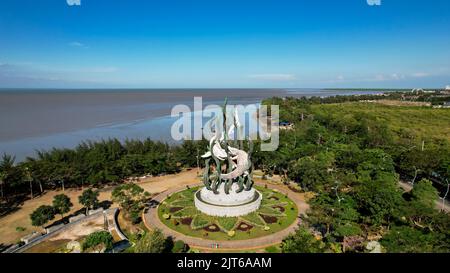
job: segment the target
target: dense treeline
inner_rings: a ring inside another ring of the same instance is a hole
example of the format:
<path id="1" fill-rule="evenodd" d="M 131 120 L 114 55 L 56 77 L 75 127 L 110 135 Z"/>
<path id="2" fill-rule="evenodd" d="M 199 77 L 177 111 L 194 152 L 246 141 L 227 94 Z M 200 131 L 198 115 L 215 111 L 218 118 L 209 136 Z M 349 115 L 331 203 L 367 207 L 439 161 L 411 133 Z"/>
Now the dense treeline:
<path id="1" fill-rule="evenodd" d="M 276 152 L 255 154 L 255 161 L 259 167 L 269 173 L 276 173 L 282 175 L 286 181 L 294 181 L 305 191 L 313 192 L 315 196 L 310 202 L 311 209 L 304 221 L 312 232 L 306 233 L 304 229 L 286 239 L 282 247 L 285 252 L 358 251 L 365 251 L 364 245 L 371 240 L 379 241 L 389 252 L 450 252 L 450 216 L 436 209 L 436 202 L 439 198 L 439 193 L 433 185 L 444 188 L 450 176 L 450 145 L 447 139 L 435 139 L 432 132 L 428 132 L 429 138 L 416 138 L 411 134 L 392 129 L 390 123 L 374 114 L 363 110 L 359 111 L 342 111 L 341 107 L 336 109 L 319 104 L 350 101 L 356 98 L 336 98 L 288 99 L 271 98 L 263 102 L 268 105 L 273 104 L 280 105 L 280 119 L 294 123 L 294 129 L 281 131 L 280 146 Z M 398 184 L 400 177 L 414 184 L 413 190 L 409 193 L 403 193 Z M 317 243 L 312 233 L 319 234 L 322 239 Z M 344 107 L 352 107 L 359 104 L 349 104 Z M 309 245 L 310 250 L 304 249 Z"/>
<path id="2" fill-rule="evenodd" d="M 137 140 L 127 140 L 122 143 L 115 138 L 98 142 L 84 142 L 73 149 L 53 149 L 49 151 L 38 151 L 36 157 L 29 157 L 25 161 L 15 164 L 13 156 L 3 155 L 0 161 L 0 176 L 2 200 L 10 202 L 16 202 L 27 196 L 34 196 L 48 189 L 89 186 L 100 187 L 105 184 L 120 182 L 129 177 L 166 174 L 178 172 L 181 168 L 197 166 L 197 154 L 202 154 L 207 148 L 207 142 L 199 142 L 187 141 L 180 145 L 173 146 L 160 142 L 155 142 L 149 139 L 143 141 Z"/>
<path id="3" fill-rule="evenodd" d="M 354 167 L 363 159 L 359 157 L 366 155 L 366 149 L 379 149 L 392 158 L 396 171 L 403 177 L 411 181 L 426 178 L 442 186 L 446 186 L 450 173 L 450 142 L 446 138 L 438 139 L 433 136 L 438 132 L 424 132 L 426 137 L 416 135 L 411 128 L 402 128 L 396 131 L 392 130 L 389 122 L 370 112 L 360 111 L 345 112 L 345 108 L 356 107 L 352 105 L 346 105 L 334 108 L 321 107 L 320 104 L 355 100 L 356 96 L 301 99 L 288 98 L 284 99 L 276 98 L 265 100 L 264 103 L 280 105 L 280 119 L 291 122 L 296 125 L 294 130 L 282 132 L 280 148 L 275 152 L 262 154 L 263 158 L 271 160 L 261 161 L 261 167 L 281 174 L 285 172 L 289 174 L 291 179 L 296 179 L 297 166 L 309 164 L 308 157 L 320 155 L 316 161 L 327 165 L 330 160 L 326 155 L 332 153 L 334 158 L 330 161 L 336 160 L 339 165 L 347 158 L 353 161 L 353 164 L 337 166 L 345 168 Z M 306 162 L 295 164 L 299 158 Z M 423 109 L 422 115 L 427 115 L 427 110 Z M 424 128 L 417 128 L 418 131 Z"/>
<path id="4" fill-rule="evenodd" d="M 280 106 L 280 119 L 294 124 L 293 129 L 280 131 L 280 144 L 278 150 L 273 152 L 261 152 L 256 142 L 251 157 L 254 167 L 262 170 L 267 174 L 280 174 L 285 182 L 292 181 L 298 184 L 303 191 L 313 192 L 316 196 L 310 201 L 311 209 L 304 221 L 308 227 L 287 238 L 283 245 L 283 250 L 288 252 L 305 251 L 364 251 L 361 247 L 365 241 L 377 240 L 390 252 L 450 252 L 450 216 L 436 209 L 435 201 L 444 195 L 450 175 L 450 145 L 448 137 L 435 137 L 443 135 L 420 127 L 420 123 L 414 128 L 407 128 L 384 118 L 377 112 L 365 111 L 365 107 L 357 103 L 335 104 L 340 107 L 328 107 L 335 103 L 354 102 L 362 100 L 391 99 L 409 99 L 419 101 L 430 94 L 414 94 L 414 99 L 408 94 L 397 92 L 382 96 L 371 95 L 357 96 L 340 96 L 324 98 L 273 98 L 265 100 L 264 104 L 276 104 Z M 0 160 L 0 176 L 2 200 L 13 202 L 58 187 L 100 186 L 111 183 L 118 183 L 129 177 L 141 176 L 145 174 L 155 175 L 178 172 L 184 167 L 201 166 L 202 162 L 196 157 L 204 153 L 208 145 L 206 141 L 186 141 L 177 146 L 170 146 L 164 143 L 151 141 L 128 140 L 122 143 L 115 139 L 98 142 L 84 142 L 74 149 L 57 149 L 37 152 L 37 156 L 16 164 L 13 157 L 6 155 Z M 405 180 L 414 186 L 412 192 L 404 193 L 398 186 L 399 180 Z M 420 115 L 426 115 L 433 109 L 416 107 Z M 310 230 L 320 234 L 322 238 L 317 244 Z M 442 109 L 440 113 L 443 121 L 448 117 L 448 110 Z M 412 123 L 419 117 L 411 115 Z"/>

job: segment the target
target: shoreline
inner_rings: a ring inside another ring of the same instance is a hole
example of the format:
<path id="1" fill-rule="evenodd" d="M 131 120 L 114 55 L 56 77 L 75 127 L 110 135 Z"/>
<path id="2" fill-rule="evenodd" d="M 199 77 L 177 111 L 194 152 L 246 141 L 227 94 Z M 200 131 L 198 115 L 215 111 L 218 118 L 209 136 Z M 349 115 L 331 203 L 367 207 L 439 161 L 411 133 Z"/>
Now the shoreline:
<path id="1" fill-rule="evenodd" d="M 361 92 L 350 91 L 346 93 L 319 89 L 200 89 L 196 90 L 188 89 L 153 89 L 149 92 L 144 90 L 139 93 L 134 90 L 118 89 L 113 90 L 105 89 L 95 89 L 99 92 L 75 92 L 71 89 L 60 93 L 56 92 L 50 93 L 46 90 L 41 90 L 37 93 L 21 91 L 17 93 L 5 92 L 5 88 L 0 94 L 0 127 L 9 129 L 0 132 L 0 153 L 15 154 L 18 162 L 29 156 L 34 156 L 36 150 L 47 150 L 54 147 L 65 148 L 73 148 L 80 143 L 87 140 L 98 140 L 112 138 L 124 139 L 128 138 L 162 140 L 166 140 L 170 134 L 170 128 L 173 120 L 170 116 L 170 109 L 177 104 L 185 104 L 192 108 L 194 96 L 202 96 L 204 104 L 221 104 L 224 97 L 228 97 L 231 104 L 258 104 L 264 99 L 272 96 L 287 97 L 310 97 L 314 95 L 324 97 L 339 95 L 356 95 Z M 363 94 L 374 94 L 370 91 Z M 29 91 L 35 89 L 25 89 Z"/>

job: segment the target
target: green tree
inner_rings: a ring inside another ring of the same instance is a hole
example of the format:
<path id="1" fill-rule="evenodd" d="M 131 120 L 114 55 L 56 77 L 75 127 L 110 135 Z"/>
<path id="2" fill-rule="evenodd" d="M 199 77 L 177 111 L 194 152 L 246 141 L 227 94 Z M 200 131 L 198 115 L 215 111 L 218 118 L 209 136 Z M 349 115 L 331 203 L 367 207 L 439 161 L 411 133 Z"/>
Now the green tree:
<path id="1" fill-rule="evenodd" d="M 51 206 L 45 205 L 41 205 L 43 206 L 38 207 L 30 216 L 32 223 L 33 226 L 39 226 L 43 227 L 46 223 L 54 219 L 55 215 L 55 209 Z"/>
<path id="2" fill-rule="evenodd" d="M 15 188 L 13 187 L 19 188 L 20 185 L 22 180 L 22 172 L 20 172 L 20 169 L 15 166 L 15 157 L 7 154 L 3 154 L 1 159 L 0 162 L 0 173 L 1 175 L 0 180 L 1 184 L 2 198 L 6 196 L 5 191 L 6 193 L 6 188 L 8 187 Z"/>
<path id="3" fill-rule="evenodd" d="M 294 164 L 291 171 L 290 176 L 294 178 L 296 181 L 300 181 L 301 186 L 306 189 L 315 191 L 317 192 L 323 190 L 326 185 L 330 185 L 333 181 L 331 173 L 333 171 L 334 163 L 334 154 L 329 152 L 318 153 L 316 156 L 308 156 L 301 158 L 296 162 Z"/>
<path id="4" fill-rule="evenodd" d="M 143 237 L 139 239 L 134 247 L 134 252 L 137 253 L 162 253 L 166 251 L 167 249 L 167 239 L 159 229 L 157 229 L 151 232 L 147 232 Z"/>
<path id="5" fill-rule="evenodd" d="M 105 231 L 98 231 L 88 235 L 83 242 L 82 247 L 82 248 L 84 252 L 89 251 L 100 251 L 104 250 L 107 251 L 112 249 L 113 247 L 113 238 L 111 234 L 109 232 Z"/>
<path id="6" fill-rule="evenodd" d="M 398 207 L 402 205 L 404 200 L 403 199 L 400 191 L 397 185 L 397 176 L 389 173 L 383 173 L 377 175 L 376 179 L 370 179 L 367 177 L 360 178 L 361 185 L 357 187 L 355 196 L 358 204 L 358 210 L 366 223 L 372 224 L 378 226 L 389 222 L 393 218 Z"/>
<path id="7" fill-rule="evenodd" d="M 144 189 L 133 183 L 124 184 L 117 187 L 113 190 L 112 194 L 112 198 L 113 202 L 117 203 L 124 211 L 126 216 L 134 223 L 138 222 L 140 219 L 140 213 L 144 206 L 145 202 L 150 196 L 148 192 L 144 191 Z"/>
<path id="8" fill-rule="evenodd" d="M 174 247 L 173 245 L 172 252 L 175 253 L 184 253 L 188 252 L 189 248 L 189 247 L 185 242 L 181 240 L 178 240 L 174 242 Z"/>
<path id="9" fill-rule="evenodd" d="M 3 201 L 4 197 L 4 184 L 5 178 L 6 176 L 4 172 L 0 171 L 0 197 Z"/>
<path id="10" fill-rule="evenodd" d="M 382 238 L 381 243 L 387 250 L 388 252 L 395 253 L 420 253 L 440 252 L 442 251 L 447 253 L 448 249 L 442 249 L 438 247 L 440 241 L 445 240 L 444 236 L 427 231 L 423 230 L 419 230 L 411 227 L 405 226 L 401 226 L 399 227 L 394 227 Z"/>
<path id="11" fill-rule="evenodd" d="M 78 197 L 79 201 L 79 203 L 83 205 L 85 207 L 87 216 L 89 209 L 91 209 L 95 208 L 98 204 L 99 200 L 98 201 L 99 192 L 97 191 L 95 191 L 90 188 L 85 190 L 84 190 L 80 196 Z"/>
<path id="12" fill-rule="evenodd" d="M 283 253 L 320 253 L 324 252 L 324 244 L 322 241 L 318 240 L 311 234 L 309 230 L 301 226 L 295 233 L 288 236 L 282 241 L 281 248 Z"/>
<path id="13" fill-rule="evenodd" d="M 53 200 L 53 206 L 55 210 L 55 213 L 57 213 L 61 215 L 61 218 L 63 218 L 64 214 L 70 211 L 71 207 L 73 207 L 73 205 L 70 199 L 67 195 L 63 194 L 59 194 L 55 196 Z"/>
<path id="14" fill-rule="evenodd" d="M 424 206 L 431 208 L 433 208 L 437 205 L 435 203 L 439 197 L 437 189 L 432 185 L 432 182 L 426 179 L 422 179 L 422 180 L 415 184 L 414 188 L 412 189 L 411 194 L 412 200 L 417 202 Z"/>

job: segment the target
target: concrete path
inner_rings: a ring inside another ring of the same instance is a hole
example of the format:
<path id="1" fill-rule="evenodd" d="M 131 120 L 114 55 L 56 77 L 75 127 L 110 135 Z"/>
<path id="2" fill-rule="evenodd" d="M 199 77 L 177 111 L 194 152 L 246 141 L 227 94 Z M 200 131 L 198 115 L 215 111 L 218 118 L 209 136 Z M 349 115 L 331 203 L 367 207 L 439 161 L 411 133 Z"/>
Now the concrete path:
<path id="1" fill-rule="evenodd" d="M 143 219 L 146 226 L 150 229 L 158 228 L 167 236 L 171 236 L 176 240 L 182 240 L 193 248 L 205 250 L 251 250 L 260 249 L 280 243 L 286 236 L 295 231 L 301 219 L 297 217 L 296 221 L 287 228 L 279 232 L 262 237 L 246 240 L 224 241 L 217 241 L 189 236 L 182 234 L 169 228 L 160 221 L 157 211 L 157 206 L 153 206 L 148 209 L 146 213 L 143 214 Z M 272 184 L 265 182 L 258 181 L 255 183 L 263 187 L 266 183 L 269 189 L 275 189 L 284 194 L 288 194 L 289 198 L 296 203 L 300 214 L 304 214 L 309 207 L 307 203 L 304 200 L 302 194 L 296 193 L 290 190 L 285 186 Z M 185 189 L 187 186 L 170 189 L 154 197 L 153 200 L 159 203 L 163 201 L 167 196 Z M 220 245 L 218 249 L 213 247 L 216 244 Z M 200 185 L 198 182 L 190 186 Z"/>

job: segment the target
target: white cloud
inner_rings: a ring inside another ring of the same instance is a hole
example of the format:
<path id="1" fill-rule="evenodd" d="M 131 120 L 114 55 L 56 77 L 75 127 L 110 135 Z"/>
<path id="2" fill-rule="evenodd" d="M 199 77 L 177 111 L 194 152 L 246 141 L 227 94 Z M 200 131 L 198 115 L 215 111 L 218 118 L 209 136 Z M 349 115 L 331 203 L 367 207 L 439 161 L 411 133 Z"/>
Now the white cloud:
<path id="1" fill-rule="evenodd" d="M 341 75 L 340 74 L 337 78 L 338 81 L 342 81 L 345 80 L 345 77 Z"/>
<path id="2" fill-rule="evenodd" d="M 81 0 L 66 0 L 67 4 L 70 6 L 75 6 L 73 5 L 77 6 L 80 6 L 81 4 Z"/>
<path id="3" fill-rule="evenodd" d="M 420 72 L 416 72 L 418 73 L 414 73 L 413 72 L 412 77 L 419 78 L 431 76 L 430 75 L 429 73 Z"/>
<path id="4" fill-rule="evenodd" d="M 94 67 L 81 70 L 81 72 L 90 73 L 110 73 L 117 72 L 119 69 L 117 67 L 111 66 L 108 66 L 104 67 Z"/>
<path id="5" fill-rule="evenodd" d="M 253 74 L 248 76 L 249 78 L 253 79 L 269 81 L 289 81 L 296 80 L 296 76 L 292 74 Z"/>
<path id="6" fill-rule="evenodd" d="M 70 42 L 68 45 L 72 47 L 83 48 L 89 48 L 86 45 L 82 43 L 77 41 L 72 41 L 74 42 Z"/>

